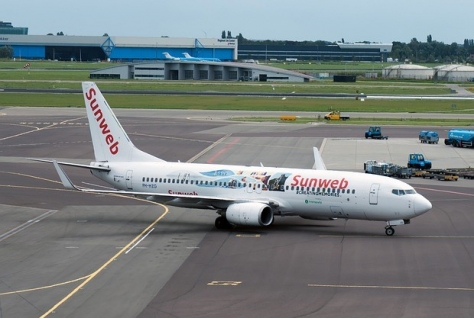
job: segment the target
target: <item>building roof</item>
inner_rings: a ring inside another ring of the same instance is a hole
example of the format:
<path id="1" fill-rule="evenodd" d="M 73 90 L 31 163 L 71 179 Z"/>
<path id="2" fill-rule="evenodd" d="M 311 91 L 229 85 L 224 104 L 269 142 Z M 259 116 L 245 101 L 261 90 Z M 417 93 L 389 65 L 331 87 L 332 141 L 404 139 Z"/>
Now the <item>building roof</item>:
<path id="1" fill-rule="evenodd" d="M 383 69 L 390 70 L 398 69 L 409 70 L 428 70 L 432 68 L 413 64 L 398 64 L 396 65 L 389 66 Z"/>
<path id="2" fill-rule="evenodd" d="M 464 72 L 474 72 L 474 67 L 466 65 L 452 64 L 448 65 L 443 65 L 435 67 L 438 71 L 442 71 L 451 72 L 455 71 Z"/>

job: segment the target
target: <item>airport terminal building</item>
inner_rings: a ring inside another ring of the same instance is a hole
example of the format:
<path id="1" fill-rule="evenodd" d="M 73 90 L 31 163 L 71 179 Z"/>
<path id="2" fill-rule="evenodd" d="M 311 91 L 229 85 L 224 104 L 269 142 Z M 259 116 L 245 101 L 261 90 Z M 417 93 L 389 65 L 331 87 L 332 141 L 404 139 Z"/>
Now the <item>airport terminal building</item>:
<path id="1" fill-rule="evenodd" d="M 370 62 L 387 62 L 387 59 L 392 50 L 392 44 L 356 42 L 358 43 L 343 43 L 339 42 L 334 44 L 320 45 L 273 45 L 259 44 L 239 45 L 238 56 L 239 60 L 252 59 L 262 61 L 270 61 L 274 60 L 281 61 L 315 61 L 319 62 L 332 61 L 338 61 L 357 62 L 361 61 Z"/>
<path id="2" fill-rule="evenodd" d="M 36 35 L 5 34 L 0 37 L 0 46 L 11 46 L 15 58 L 66 61 L 96 61 L 129 62 L 128 64 L 91 72 L 91 78 L 138 79 L 239 81 L 290 81 L 294 82 L 309 81 L 312 77 L 304 74 L 254 63 L 239 63 L 235 61 L 254 61 L 267 62 L 276 60 L 285 61 L 385 61 L 393 48 L 391 44 L 360 43 L 341 43 L 318 46 L 288 45 L 239 45 L 236 38 L 181 38 L 159 37 L 142 37 L 98 36 Z M 185 58 L 185 53 L 198 59 Z"/>
<path id="3" fill-rule="evenodd" d="M 109 79 L 174 80 L 198 80 L 221 81 L 244 81 L 277 82 L 309 82 L 313 77 L 308 75 L 292 71 L 259 64 L 255 64 L 234 62 L 190 61 L 154 61 L 149 62 L 122 64 L 108 68 L 93 71 L 90 76 L 93 79 Z"/>
<path id="4" fill-rule="evenodd" d="M 71 61 L 113 61 L 128 62 L 150 60 L 165 60 L 165 53 L 178 58 L 184 58 L 183 53 L 188 53 L 192 56 L 204 58 L 214 58 L 224 61 L 232 61 L 237 60 L 237 39 L 199 38 L 139 37 L 93 36 L 26 35 L 6 34 L 0 37 L 0 46 L 9 46 L 13 48 L 14 58 Z"/>

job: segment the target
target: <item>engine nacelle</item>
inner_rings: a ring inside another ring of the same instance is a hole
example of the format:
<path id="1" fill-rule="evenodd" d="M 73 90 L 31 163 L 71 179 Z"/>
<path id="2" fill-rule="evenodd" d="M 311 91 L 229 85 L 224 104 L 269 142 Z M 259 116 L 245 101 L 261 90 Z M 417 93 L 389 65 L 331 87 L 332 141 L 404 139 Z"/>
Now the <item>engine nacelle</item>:
<path id="1" fill-rule="evenodd" d="M 227 208 L 225 216 L 228 222 L 236 225 L 259 226 L 267 226 L 273 223 L 274 216 L 273 211 L 270 206 L 262 203 L 249 202 L 245 203 L 240 203 L 232 204 Z"/>

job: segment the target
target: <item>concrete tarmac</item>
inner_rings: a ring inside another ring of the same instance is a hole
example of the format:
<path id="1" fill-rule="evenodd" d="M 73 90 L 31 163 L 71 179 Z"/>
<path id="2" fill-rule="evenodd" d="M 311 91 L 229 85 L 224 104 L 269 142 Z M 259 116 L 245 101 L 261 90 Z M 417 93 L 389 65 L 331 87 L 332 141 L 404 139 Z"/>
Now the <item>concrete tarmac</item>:
<path id="1" fill-rule="evenodd" d="M 51 165 L 27 161 L 28 157 L 54 158 L 87 164 L 94 157 L 84 109 L 34 109 L 3 109 L 0 118 L 0 277 L 0 315 L 6 317 L 326 317 L 445 317 L 471 317 L 474 311 L 471 301 L 474 291 L 473 263 L 474 241 L 472 208 L 474 180 L 461 180 L 456 182 L 416 179 L 406 180 L 433 203 L 433 209 L 407 225 L 397 227 L 394 237 L 384 235 L 384 223 L 344 220 L 328 222 L 304 220 L 298 217 L 278 218 L 269 228 L 239 227 L 229 231 L 218 231 L 214 226 L 215 212 L 168 207 L 132 198 L 87 194 L 65 190 Z M 320 147 L 327 168 L 362 171 L 364 160 L 373 159 L 405 164 L 409 152 L 420 152 L 440 167 L 473 167 L 474 158 L 472 149 L 456 149 L 449 146 L 420 144 L 417 140 L 419 127 L 384 127 L 389 140 L 375 141 L 363 139 L 365 127 L 350 125 L 339 126 L 268 123 L 238 123 L 194 116 L 185 110 L 178 116 L 167 117 L 158 111 L 135 116 L 129 110 L 117 113 L 125 129 L 138 147 L 165 160 L 310 168 L 313 164 L 312 146 Z M 103 185 L 87 171 L 66 167 L 72 180 L 79 185 Z M 442 137 L 444 128 L 430 128 L 438 131 Z"/>

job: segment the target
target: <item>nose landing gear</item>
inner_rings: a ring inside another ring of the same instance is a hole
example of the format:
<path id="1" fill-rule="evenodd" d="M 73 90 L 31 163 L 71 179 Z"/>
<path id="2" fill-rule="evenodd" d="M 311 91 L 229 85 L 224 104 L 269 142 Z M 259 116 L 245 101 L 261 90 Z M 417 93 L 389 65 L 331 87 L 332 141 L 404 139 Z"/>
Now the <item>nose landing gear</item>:
<path id="1" fill-rule="evenodd" d="M 387 224 L 385 228 L 385 232 L 387 236 L 393 236 L 395 232 L 394 228 L 391 226 L 404 225 L 410 224 L 410 220 L 409 219 L 405 219 L 403 220 L 393 220 L 385 222 L 387 223 Z"/>

